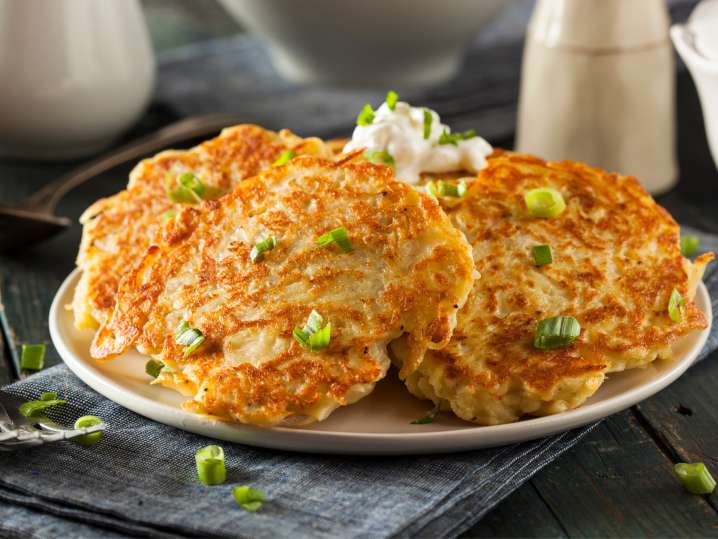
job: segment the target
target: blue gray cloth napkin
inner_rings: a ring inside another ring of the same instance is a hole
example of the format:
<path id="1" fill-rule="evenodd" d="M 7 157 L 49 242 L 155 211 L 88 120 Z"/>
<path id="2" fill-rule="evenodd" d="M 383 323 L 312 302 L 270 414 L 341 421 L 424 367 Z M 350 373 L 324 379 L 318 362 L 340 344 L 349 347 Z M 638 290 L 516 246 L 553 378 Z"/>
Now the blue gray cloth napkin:
<path id="1" fill-rule="evenodd" d="M 9 392 L 26 399 L 37 398 L 42 391 L 54 390 L 69 403 L 55 410 L 53 419 L 70 425 L 80 415 L 91 414 L 105 418 L 108 428 L 102 441 L 88 449 L 69 442 L 0 455 L 0 536 L 38 537 L 193 536 L 325 538 L 454 537 L 475 524 L 485 513 L 544 466 L 579 441 L 593 425 L 539 440 L 492 449 L 445 455 L 383 458 L 322 456 L 267 450 L 223 442 L 229 475 L 225 485 L 207 487 L 196 481 L 194 452 L 211 440 L 150 421 L 108 400 L 87 387 L 63 366 L 56 366 L 6 388 Z M 266 491 L 269 499 L 258 513 L 242 511 L 232 499 L 232 486 L 247 484 Z M 718 308 L 718 268 L 713 263 L 704 280 L 710 289 L 714 310 Z M 718 251 L 718 236 L 700 234 L 703 248 Z M 715 325 L 701 359 L 718 347 L 718 329 Z"/>

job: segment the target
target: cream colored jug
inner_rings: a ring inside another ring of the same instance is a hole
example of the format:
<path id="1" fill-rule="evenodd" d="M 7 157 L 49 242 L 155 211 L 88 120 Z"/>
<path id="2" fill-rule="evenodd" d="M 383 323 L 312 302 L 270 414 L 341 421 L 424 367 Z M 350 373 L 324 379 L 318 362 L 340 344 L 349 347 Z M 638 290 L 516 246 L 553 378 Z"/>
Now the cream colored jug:
<path id="1" fill-rule="evenodd" d="M 609 170 L 637 176 L 646 189 L 655 194 L 667 191 L 675 184 L 677 176 L 675 152 L 675 79 L 673 54 L 668 36 L 669 18 L 664 0 L 538 0 L 527 33 L 522 72 L 516 147 L 519 151 L 532 153 L 551 160 L 568 159 L 583 161 Z"/>

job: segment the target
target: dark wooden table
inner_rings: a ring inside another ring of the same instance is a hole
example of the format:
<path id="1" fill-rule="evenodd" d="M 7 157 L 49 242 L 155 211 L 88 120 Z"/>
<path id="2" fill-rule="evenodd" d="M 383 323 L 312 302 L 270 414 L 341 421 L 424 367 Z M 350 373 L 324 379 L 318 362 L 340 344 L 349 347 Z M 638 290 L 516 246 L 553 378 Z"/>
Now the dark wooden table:
<path id="1" fill-rule="evenodd" d="M 635 536 L 660 537 L 718 536 L 718 494 L 704 497 L 684 493 L 673 474 L 672 465 L 679 461 L 704 461 L 718 477 L 718 356 L 716 352 L 664 391 L 632 408 L 605 420 L 577 446 L 535 475 L 465 535 L 473 537 L 578 537 Z M 73 268 L 80 232 L 78 226 L 50 241 L 12 256 L 0 256 L 0 386 L 18 377 L 17 365 L 21 343 L 49 343 L 47 316 L 50 302 L 61 281 Z M 659 199 L 680 223 L 718 233 L 718 175 L 708 153 L 696 92 L 686 72 L 681 73 L 678 86 L 679 120 L 678 138 L 681 182 L 675 190 Z M 12 204 L 77 163 L 44 163 L 0 160 L 0 203 Z M 129 168 L 122 166 L 72 193 L 59 207 L 59 213 L 76 218 L 91 201 L 124 188 Z M 149 131 L 174 119 L 171 112 L 156 105 L 127 138 Z M 61 361 L 50 345 L 45 363 L 53 366 Z M 497 141 L 509 146 L 511 141 Z"/>

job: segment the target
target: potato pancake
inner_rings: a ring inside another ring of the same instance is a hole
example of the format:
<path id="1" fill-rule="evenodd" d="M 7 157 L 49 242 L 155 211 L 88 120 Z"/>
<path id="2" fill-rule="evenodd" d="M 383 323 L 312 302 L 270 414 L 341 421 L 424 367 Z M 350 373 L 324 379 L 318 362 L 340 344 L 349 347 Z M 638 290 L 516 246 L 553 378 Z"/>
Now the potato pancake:
<path id="1" fill-rule="evenodd" d="M 460 418 L 486 425 L 513 422 L 525 414 L 544 415 L 576 408 L 597 390 L 608 373 L 646 365 L 658 357 L 670 358 L 672 342 L 689 332 L 707 327 L 706 317 L 691 300 L 706 265 L 714 255 L 702 255 L 692 264 L 679 251 L 679 226 L 641 187 L 635 178 L 613 174 L 574 162 L 547 163 L 537 158 L 509 153 L 491 158 L 460 204 L 449 210 L 453 224 L 467 235 L 480 276 L 460 314 L 451 344 L 439 351 L 429 351 L 417 370 L 405 380 L 412 394 L 448 405 Z M 582 327 L 579 338 L 567 347 L 550 350 L 534 348 L 533 340 L 538 321 L 555 316 L 574 316 Z M 566 203 L 565 210 L 554 218 L 531 217 L 524 201 L 526 191 L 543 187 L 558 189 Z M 669 298 L 675 288 L 685 300 L 682 316 L 676 323 L 668 315 Z M 531 248 L 548 244 L 554 261 L 540 267 L 536 265 Z M 392 350 L 400 365 L 406 354 L 406 343 L 397 340 Z"/>
<path id="2" fill-rule="evenodd" d="M 94 358 L 109 359 L 133 347 L 165 363 L 156 382 L 177 388 L 193 397 L 185 407 L 196 412 L 256 425 L 301 424 L 324 419 L 338 406 L 351 404 L 369 393 L 390 367 L 387 344 L 402 335 L 406 344 L 405 373 L 415 368 L 427 349 L 438 350 L 449 342 L 459 311 L 473 285 L 475 271 L 470 246 L 434 199 L 393 178 L 391 169 L 363 162 L 339 163 L 312 157 L 297 157 L 285 165 L 272 168 L 242 183 L 228 196 L 184 209 L 164 224 L 160 240 L 120 283 L 115 309 L 96 335 L 91 351 Z M 332 327 L 328 347 L 313 351 L 302 346 L 292 331 L 304 326 L 314 310 Z M 184 321 L 207 340 L 188 356 L 186 344 L 177 343 L 175 330 Z M 322 247 L 316 240 L 338 227 L 345 227 L 350 245 L 340 239 Z M 253 261 L 253 248 L 267 240 L 274 246 Z"/>
<path id="3" fill-rule="evenodd" d="M 163 152 L 152 158 L 141 161 L 132 171 L 127 189 L 111 197 L 99 200 L 87 209 L 80 218 L 84 230 L 77 261 L 83 273 L 75 292 L 73 307 L 76 328 L 95 328 L 106 319 L 114 305 L 117 288 L 122 275 L 134 266 L 152 242 L 167 212 L 180 210 L 181 205 L 171 201 L 167 194 L 165 184 L 167 176 L 188 172 L 196 173 L 204 184 L 220 193 L 227 192 L 240 181 L 256 174 L 273 163 L 283 152 L 290 149 L 297 154 L 330 156 L 331 152 L 319 138 L 302 139 L 285 130 L 278 134 L 253 125 L 240 125 L 223 130 L 219 136 L 188 150 Z"/>

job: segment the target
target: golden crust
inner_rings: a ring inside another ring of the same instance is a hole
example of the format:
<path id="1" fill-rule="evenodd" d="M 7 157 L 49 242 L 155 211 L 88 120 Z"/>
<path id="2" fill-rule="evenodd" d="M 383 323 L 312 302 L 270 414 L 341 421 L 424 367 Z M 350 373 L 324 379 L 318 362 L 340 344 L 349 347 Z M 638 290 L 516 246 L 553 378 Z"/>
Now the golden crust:
<path id="1" fill-rule="evenodd" d="M 152 242 L 162 223 L 162 217 L 168 210 L 178 210 L 181 206 L 169 200 L 165 191 L 165 179 L 167 175 L 191 171 L 199 175 L 203 183 L 226 193 L 240 181 L 256 174 L 273 163 L 282 152 L 290 148 L 298 154 L 332 155 L 319 138 L 301 139 L 287 130 L 275 133 L 254 125 L 242 125 L 224 129 L 220 136 L 185 151 L 170 150 L 140 162 L 132 171 L 127 189 L 111 197 L 99 200 L 89 207 L 82 215 L 83 235 L 77 262 L 83 273 L 73 301 L 75 324 L 78 328 L 95 327 L 109 315 L 114 304 L 118 284 L 122 275 L 138 261 Z"/>
<path id="2" fill-rule="evenodd" d="M 689 300 L 681 323 L 672 322 L 667 313 L 668 299 L 674 287 L 686 298 L 692 298 L 705 266 L 714 256 L 705 254 L 692 265 L 679 253 L 679 227 L 665 210 L 655 203 L 633 177 L 612 174 L 574 162 L 548 162 L 525 155 L 506 154 L 494 156 L 473 184 L 462 203 L 449 212 L 453 222 L 471 242 L 476 266 L 481 275 L 461 312 L 452 342 L 441 351 L 429 352 L 418 370 L 406 382 L 412 393 L 437 401 L 444 398 L 460 417 L 486 425 L 513 421 L 525 414 L 543 415 L 576 407 L 598 389 L 606 373 L 644 365 L 669 353 L 671 343 L 688 332 L 706 327 L 706 316 Z M 579 320 L 583 332 L 574 344 L 564 349 L 541 351 L 531 345 L 537 321 L 556 315 L 571 315 Z M 536 187 L 551 187 L 562 192 L 567 209 L 554 220 L 529 217 L 522 194 Z M 548 243 L 554 256 L 552 264 L 535 267 L 530 248 Z M 405 347 L 397 341 L 394 351 L 401 361 Z"/>
<path id="3" fill-rule="evenodd" d="M 324 419 L 335 407 L 352 403 L 368 393 L 389 367 L 386 344 L 403 334 L 411 353 L 407 355 L 404 374 L 408 376 L 427 350 L 446 346 L 456 323 L 456 313 L 467 297 L 475 277 L 470 247 L 435 200 L 392 178 L 390 169 L 366 163 L 336 163 L 318 158 L 300 157 L 281 167 L 274 168 L 246 181 L 222 199 L 187 208 L 163 226 L 161 240 L 121 282 L 114 311 L 95 336 L 91 352 L 94 358 L 105 359 L 122 353 L 133 346 L 160 359 L 173 370 L 159 381 L 194 391 L 190 409 L 228 419 L 262 425 Z M 302 325 L 313 308 L 332 324 L 331 344 L 321 352 L 307 352 L 292 337 L 293 328 Z M 208 341 L 186 360 L 172 335 L 183 318 L 202 331 Z M 342 224 L 347 227 L 355 251 L 345 254 L 334 248 L 319 248 L 314 242 L 319 235 Z M 279 242 L 259 263 L 252 263 L 248 255 L 254 243 L 271 235 Z"/>

